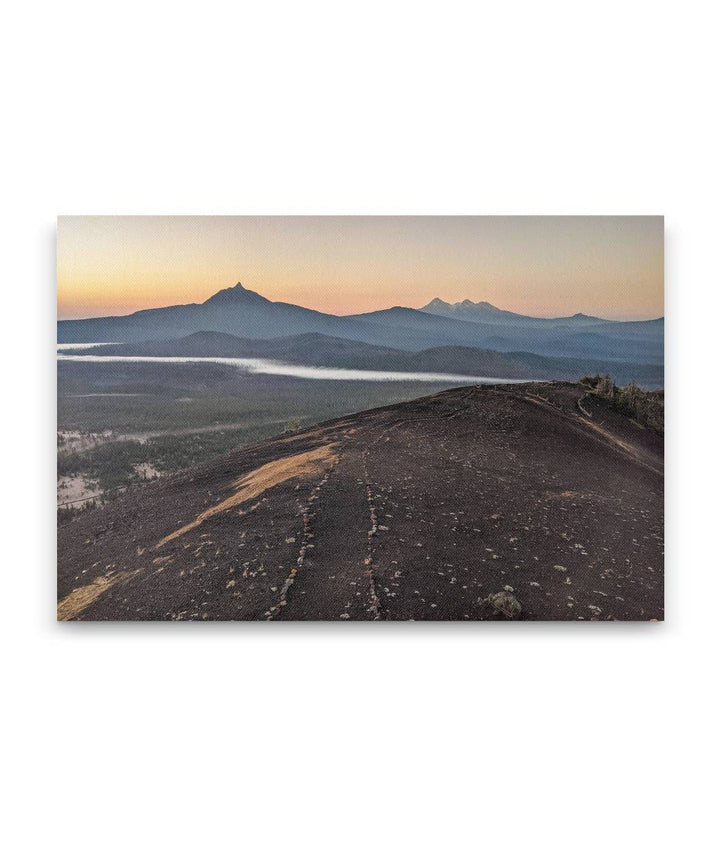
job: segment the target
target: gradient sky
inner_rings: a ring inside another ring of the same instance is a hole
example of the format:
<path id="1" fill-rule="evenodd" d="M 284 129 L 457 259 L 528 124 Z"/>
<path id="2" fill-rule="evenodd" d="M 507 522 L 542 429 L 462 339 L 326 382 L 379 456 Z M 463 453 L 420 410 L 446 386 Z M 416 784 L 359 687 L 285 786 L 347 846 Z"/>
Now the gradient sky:
<path id="1" fill-rule="evenodd" d="M 58 317 L 73 318 L 128 314 L 139 309 L 203 301 L 216 292 L 238 282 L 272 300 L 281 300 L 336 314 L 370 311 L 397 305 L 421 307 L 437 296 L 449 302 L 486 300 L 503 309 L 545 317 L 568 315 L 578 312 L 618 319 L 656 318 L 664 314 L 663 217 L 185 217 L 71 216 L 58 218 Z"/>

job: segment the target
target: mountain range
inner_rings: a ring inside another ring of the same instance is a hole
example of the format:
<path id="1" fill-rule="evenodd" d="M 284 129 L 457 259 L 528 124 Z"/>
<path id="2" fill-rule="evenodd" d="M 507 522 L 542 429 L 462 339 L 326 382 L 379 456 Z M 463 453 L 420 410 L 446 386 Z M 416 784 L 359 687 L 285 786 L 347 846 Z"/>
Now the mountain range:
<path id="1" fill-rule="evenodd" d="M 178 357 L 263 358 L 295 364 L 383 371 L 448 373 L 511 379 L 560 380 L 574 380 L 585 374 L 611 374 L 617 383 L 623 385 L 632 380 L 647 388 L 663 386 L 663 369 L 662 365 L 615 362 L 608 360 L 555 356 L 551 357 L 525 352 L 505 352 L 455 345 L 440 346 L 419 351 L 408 351 L 314 333 L 268 339 L 254 339 L 240 338 L 227 333 L 199 332 L 175 339 L 132 343 L 99 345 L 88 349 L 73 349 L 72 355 Z"/>
<path id="2" fill-rule="evenodd" d="M 424 312 L 450 318 L 456 318 L 478 322 L 539 327 L 586 325 L 612 323 L 607 320 L 579 313 L 567 317 L 549 318 L 541 318 L 523 315 L 505 310 L 500 309 L 485 301 L 473 302 L 467 299 L 453 304 L 447 303 L 439 298 L 435 298 L 420 310 Z"/>
<path id="3" fill-rule="evenodd" d="M 434 348 L 457 346 L 506 353 L 521 352 L 543 356 L 644 364 L 662 365 L 664 350 L 664 319 L 624 322 L 601 319 L 579 313 L 570 317 L 547 319 L 521 315 L 500 309 L 486 302 L 449 304 L 437 298 L 421 309 L 399 307 L 342 317 L 283 302 L 274 302 L 238 284 L 233 287 L 221 290 L 203 303 L 142 310 L 129 315 L 58 321 L 57 343 L 106 342 L 134 343 L 178 339 L 197 333 L 221 333 L 252 340 L 282 339 L 307 334 L 318 334 L 357 343 L 418 353 Z"/>

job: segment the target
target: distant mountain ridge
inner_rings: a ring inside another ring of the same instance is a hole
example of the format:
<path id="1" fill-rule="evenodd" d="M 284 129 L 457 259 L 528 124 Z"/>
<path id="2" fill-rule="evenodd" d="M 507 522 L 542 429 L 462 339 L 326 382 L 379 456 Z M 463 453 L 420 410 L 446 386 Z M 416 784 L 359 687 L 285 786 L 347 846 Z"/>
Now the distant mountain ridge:
<path id="1" fill-rule="evenodd" d="M 505 352 L 520 351 L 541 355 L 662 364 L 664 347 L 663 318 L 639 322 L 616 322 L 578 314 L 568 318 L 540 319 L 501 310 L 486 302 L 449 304 L 437 298 L 421 310 L 402 307 L 340 317 L 284 302 L 273 302 L 239 284 L 222 290 L 201 303 L 142 310 L 123 316 L 58 321 L 57 331 L 58 343 L 103 342 L 113 341 L 129 343 L 173 339 L 208 331 L 256 340 L 311 334 L 319 334 L 377 346 L 417 352 L 441 346 L 461 346 Z"/>
<path id="2" fill-rule="evenodd" d="M 532 380 L 575 380 L 585 374 L 610 374 L 620 385 L 634 381 L 645 387 L 658 388 L 663 385 L 663 367 L 659 366 L 567 357 L 550 357 L 524 352 L 502 352 L 463 346 L 445 345 L 416 352 L 374 345 L 318 334 L 308 334 L 270 339 L 242 339 L 229 334 L 210 332 L 200 332 L 177 339 L 117 345 L 106 345 L 70 351 L 74 356 L 93 355 L 180 357 L 260 358 L 302 365 L 385 371 L 450 373 L 477 376 Z"/>
<path id="3" fill-rule="evenodd" d="M 468 299 L 451 304 L 436 297 L 425 306 L 421 308 L 421 311 L 446 317 L 495 323 L 518 324 L 534 326 L 549 326 L 561 324 L 591 324 L 614 323 L 607 320 L 579 312 L 571 316 L 551 318 L 528 316 L 500 309 L 486 301 L 473 302 Z"/>

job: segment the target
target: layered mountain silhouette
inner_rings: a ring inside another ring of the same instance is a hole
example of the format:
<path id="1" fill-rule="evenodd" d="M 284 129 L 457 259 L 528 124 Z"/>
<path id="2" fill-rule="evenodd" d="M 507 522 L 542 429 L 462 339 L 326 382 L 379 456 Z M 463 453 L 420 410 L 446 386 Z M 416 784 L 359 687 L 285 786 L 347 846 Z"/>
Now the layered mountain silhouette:
<path id="1" fill-rule="evenodd" d="M 437 298 L 422 309 L 400 307 L 347 316 L 338 316 L 283 302 L 273 302 L 239 284 L 222 290 L 201 304 L 180 305 L 138 311 L 130 315 L 59 321 L 57 334 L 59 343 L 110 342 L 132 343 L 176 339 L 200 332 L 224 333 L 247 339 L 276 339 L 308 334 L 317 334 L 377 346 L 415 352 L 446 346 L 459 346 L 504 352 L 527 352 L 543 356 L 567 357 L 662 365 L 664 346 L 664 318 L 635 322 L 608 321 L 579 313 L 568 318 L 540 319 L 505 311 L 484 302 L 449 304 Z"/>
<path id="2" fill-rule="evenodd" d="M 559 380 L 573 380 L 585 374 L 612 374 L 615 381 L 622 385 L 632 380 L 644 386 L 659 387 L 663 385 L 663 369 L 661 365 L 628 363 L 570 357 L 549 357 L 526 352 L 503 352 L 464 346 L 448 345 L 417 351 L 409 351 L 313 333 L 269 339 L 254 339 L 240 338 L 230 334 L 204 331 L 175 339 L 99 346 L 71 351 L 74 355 L 180 357 L 263 358 L 297 364 L 396 372 L 430 372 L 512 379 Z"/>
<path id="3" fill-rule="evenodd" d="M 571 316 L 547 319 L 523 315 L 500 309 L 486 301 L 474 302 L 467 299 L 453 304 L 448 303 L 439 298 L 435 298 L 420 311 L 451 318 L 458 318 L 471 321 L 540 327 L 547 327 L 560 324 L 564 325 L 610 323 L 603 319 L 578 313 Z"/>

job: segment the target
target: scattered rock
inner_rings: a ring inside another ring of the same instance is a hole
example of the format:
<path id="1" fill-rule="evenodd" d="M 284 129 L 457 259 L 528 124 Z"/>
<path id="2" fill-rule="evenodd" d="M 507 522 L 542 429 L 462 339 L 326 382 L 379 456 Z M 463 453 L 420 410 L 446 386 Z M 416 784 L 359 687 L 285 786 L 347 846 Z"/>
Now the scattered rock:
<path id="1" fill-rule="evenodd" d="M 514 595 L 506 591 L 502 591 L 489 596 L 486 601 L 496 614 L 501 614 L 507 619 L 511 620 L 518 619 L 522 611 L 521 604 Z"/>

